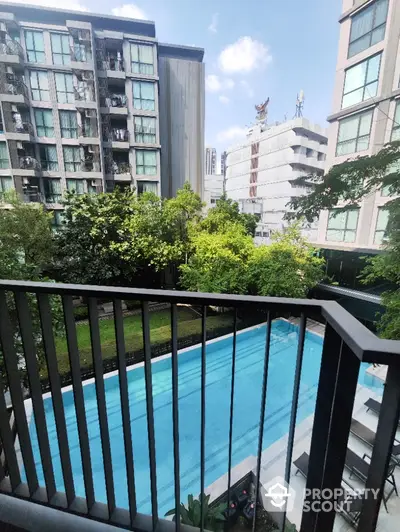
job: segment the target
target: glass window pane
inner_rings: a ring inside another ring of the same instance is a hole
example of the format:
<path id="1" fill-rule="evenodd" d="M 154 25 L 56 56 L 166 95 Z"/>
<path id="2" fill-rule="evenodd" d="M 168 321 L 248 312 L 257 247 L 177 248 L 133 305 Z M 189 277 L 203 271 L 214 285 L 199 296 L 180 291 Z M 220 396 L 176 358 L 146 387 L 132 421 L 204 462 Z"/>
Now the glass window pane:
<path id="1" fill-rule="evenodd" d="M 153 63 L 153 46 L 141 45 L 140 48 L 140 62 L 151 64 Z"/>
<path id="2" fill-rule="evenodd" d="M 153 151 L 145 151 L 144 156 L 144 164 L 148 166 L 150 166 L 148 165 L 155 166 L 156 164 L 156 153 Z"/>
<path id="3" fill-rule="evenodd" d="M 351 139 L 353 139 L 357 136 L 359 119 L 358 120 L 358 116 L 340 121 L 339 125 L 339 129 L 338 140 L 339 142 Z"/>
<path id="4" fill-rule="evenodd" d="M 346 212 L 344 212 L 330 211 L 329 216 L 328 224 L 328 228 L 332 228 L 339 229 L 345 228 L 346 220 Z"/>
<path id="5" fill-rule="evenodd" d="M 345 231 L 344 238 L 344 242 L 354 242 L 356 237 L 356 231 Z"/>
<path id="6" fill-rule="evenodd" d="M 346 228 L 349 229 L 355 229 L 357 228 L 358 214 L 358 210 L 349 210 L 351 211 L 347 211 L 347 219 Z"/>
<path id="7" fill-rule="evenodd" d="M 389 211 L 390 210 L 381 208 L 382 209 L 379 209 L 377 221 L 376 230 L 380 230 L 385 231 L 386 229 L 389 218 Z"/>
<path id="8" fill-rule="evenodd" d="M 363 87 L 359 89 L 354 91 L 350 93 L 343 96 L 342 104 L 342 108 L 345 108 L 354 105 L 363 101 L 364 91 Z"/>
<path id="9" fill-rule="evenodd" d="M 368 34 L 364 36 L 351 43 L 350 42 L 348 56 L 349 58 L 357 54 L 366 49 L 370 46 L 370 34 Z"/>
<path id="10" fill-rule="evenodd" d="M 373 25 L 374 11 L 374 6 L 371 6 L 361 11 L 361 12 L 353 17 L 352 20 L 350 39 L 351 42 L 371 31 Z"/>
<path id="11" fill-rule="evenodd" d="M 33 38 L 33 32 L 29 31 L 26 31 L 25 34 L 25 41 L 27 49 L 28 50 L 32 50 L 34 49 Z"/>
<path id="12" fill-rule="evenodd" d="M 346 155 L 350 153 L 354 153 L 356 150 L 356 140 L 352 140 L 350 141 L 343 142 L 337 144 L 337 148 L 336 153 L 337 156 Z"/>
<path id="13" fill-rule="evenodd" d="M 137 164 L 142 165 L 144 164 L 143 151 L 139 150 L 136 150 L 136 162 Z"/>
<path id="14" fill-rule="evenodd" d="M 57 53 L 61 53 L 62 52 L 61 43 L 61 36 L 58 34 L 51 34 L 51 40 L 52 48 L 53 52 Z"/>
<path id="15" fill-rule="evenodd" d="M 400 140 L 400 127 L 394 127 L 392 131 L 391 140 L 394 141 Z"/>
<path id="16" fill-rule="evenodd" d="M 387 16 L 388 4 L 388 0 L 380 0 L 376 2 L 375 7 L 375 16 L 374 27 L 375 27 L 379 26 L 385 22 L 386 22 Z"/>
<path id="17" fill-rule="evenodd" d="M 327 240 L 330 241 L 337 241 L 335 242 L 343 241 L 344 237 L 344 231 L 342 230 L 332 230 L 328 229 L 327 234 Z"/>
<path id="18" fill-rule="evenodd" d="M 361 63 L 352 67 L 347 70 L 345 76 L 344 93 L 346 94 L 350 92 L 363 86 L 364 84 L 366 74 L 367 70 L 367 60 Z"/>
<path id="19" fill-rule="evenodd" d="M 371 46 L 383 40 L 385 35 L 385 30 L 386 26 L 384 25 L 383 25 L 378 28 L 374 30 L 373 31 L 371 37 Z"/>
<path id="20" fill-rule="evenodd" d="M 368 113 L 367 113 L 360 115 L 359 116 L 359 123 L 360 121 L 359 130 L 359 134 L 360 136 L 369 135 L 370 133 L 372 118 L 372 112 Z"/>
<path id="21" fill-rule="evenodd" d="M 367 150 L 369 146 L 369 135 L 367 136 L 358 138 L 356 150 L 357 152 Z"/>
<path id="22" fill-rule="evenodd" d="M 365 100 L 375 97 L 377 93 L 378 86 L 378 82 L 377 81 L 366 85 L 363 98 Z"/>
<path id="23" fill-rule="evenodd" d="M 381 58 L 381 54 L 378 55 L 373 57 L 368 60 L 368 67 L 367 71 L 366 82 L 367 84 L 378 79 L 379 75 L 379 70 Z"/>
<path id="24" fill-rule="evenodd" d="M 134 61 L 138 61 L 139 59 L 138 46 L 139 45 L 131 43 L 131 60 Z"/>

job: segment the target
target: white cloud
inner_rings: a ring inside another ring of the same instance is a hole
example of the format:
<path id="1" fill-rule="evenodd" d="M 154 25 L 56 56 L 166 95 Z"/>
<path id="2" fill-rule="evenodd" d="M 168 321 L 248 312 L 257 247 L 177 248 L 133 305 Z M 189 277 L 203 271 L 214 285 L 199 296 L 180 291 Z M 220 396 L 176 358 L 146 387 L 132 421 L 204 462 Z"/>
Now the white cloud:
<path id="1" fill-rule="evenodd" d="M 216 75 L 212 74 L 206 76 L 205 84 L 206 86 L 206 90 L 210 92 L 219 92 L 225 90 L 229 90 L 233 88 L 235 84 L 233 80 L 228 78 L 223 79 Z"/>
<path id="2" fill-rule="evenodd" d="M 234 43 L 227 46 L 219 55 L 219 65 L 221 70 L 226 73 L 235 73 L 239 72 L 244 73 L 250 72 L 258 68 L 262 68 L 272 60 L 268 47 L 261 42 L 253 39 L 248 36 L 241 37 Z"/>
<path id="3" fill-rule="evenodd" d="M 255 93 L 254 92 L 254 91 L 250 84 L 245 80 L 241 80 L 240 83 L 241 87 L 242 86 L 246 93 L 249 98 L 253 98 Z"/>
<path id="4" fill-rule="evenodd" d="M 221 142 L 232 141 L 236 139 L 243 138 L 246 134 L 248 130 L 247 128 L 238 126 L 233 126 L 225 130 L 221 131 L 217 134 L 217 138 L 218 142 Z"/>
<path id="5" fill-rule="evenodd" d="M 218 19 L 219 15 L 218 13 L 214 13 L 212 16 L 212 20 L 210 25 L 208 26 L 208 30 L 213 33 L 217 33 Z"/>
<path id="6" fill-rule="evenodd" d="M 116 7 L 112 9 L 112 14 L 119 17 L 124 17 L 133 19 L 144 20 L 148 20 L 149 18 L 144 11 L 138 6 L 134 4 L 123 4 L 122 6 Z"/>
<path id="7" fill-rule="evenodd" d="M 38 5 L 38 6 L 54 8 L 65 9 L 79 11 L 89 11 L 88 8 L 83 5 L 77 1 L 71 1 L 71 2 L 56 0 L 29 0 L 29 5 Z M 26 5 L 26 0 L 9 0 L 12 2 L 18 4 L 22 4 Z"/>
<path id="8" fill-rule="evenodd" d="M 228 98 L 228 97 L 224 95 L 220 95 L 219 97 L 219 101 L 224 104 L 226 105 L 226 104 L 230 103 L 230 98 Z"/>

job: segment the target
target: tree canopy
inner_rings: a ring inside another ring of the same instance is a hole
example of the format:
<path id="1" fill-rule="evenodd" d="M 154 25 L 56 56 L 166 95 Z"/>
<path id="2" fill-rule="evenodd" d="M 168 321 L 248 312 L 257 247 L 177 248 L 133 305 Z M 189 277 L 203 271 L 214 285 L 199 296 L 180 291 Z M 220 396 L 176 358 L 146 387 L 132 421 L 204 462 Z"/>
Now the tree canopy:
<path id="1" fill-rule="evenodd" d="M 398 288 L 385 292 L 382 296 L 382 301 L 385 308 L 385 314 L 378 320 L 378 330 L 383 337 L 393 339 L 400 339 L 400 213 L 400 191 L 400 142 L 396 141 L 384 146 L 377 154 L 357 158 L 332 167 L 322 180 L 314 177 L 315 188 L 309 195 L 294 198 L 290 204 L 292 211 L 289 217 L 305 218 L 310 222 L 319 215 L 320 210 L 333 208 L 348 209 L 359 205 L 360 201 L 378 189 L 384 189 L 386 194 L 392 198 L 385 206 L 389 213 L 389 219 L 385 234 L 383 253 L 367 260 L 366 267 L 361 274 L 361 280 L 366 284 L 382 279 L 392 282 Z"/>

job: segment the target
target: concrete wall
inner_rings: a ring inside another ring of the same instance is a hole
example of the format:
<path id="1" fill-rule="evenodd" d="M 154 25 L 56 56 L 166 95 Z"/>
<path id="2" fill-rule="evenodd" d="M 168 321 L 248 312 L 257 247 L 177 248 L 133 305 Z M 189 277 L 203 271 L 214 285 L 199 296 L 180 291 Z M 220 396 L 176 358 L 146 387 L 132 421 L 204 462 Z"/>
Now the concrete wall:
<path id="1" fill-rule="evenodd" d="M 202 196 L 203 192 L 204 164 L 204 113 L 205 95 L 204 64 L 196 61 L 160 56 L 159 61 L 159 102 L 161 149 L 161 190 L 162 196 L 169 197 L 174 196 L 177 190 L 182 187 L 185 181 L 189 181 L 193 190 Z"/>

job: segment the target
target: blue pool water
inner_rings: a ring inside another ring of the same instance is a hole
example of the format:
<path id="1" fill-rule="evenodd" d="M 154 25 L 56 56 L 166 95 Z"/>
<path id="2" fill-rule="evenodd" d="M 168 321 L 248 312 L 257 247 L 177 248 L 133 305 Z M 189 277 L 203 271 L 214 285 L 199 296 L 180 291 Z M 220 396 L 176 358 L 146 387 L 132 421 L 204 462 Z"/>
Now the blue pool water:
<path id="1" fill-rule="evenodd" d="M 234 410 L 232 464 L 236 465 L 248 456 L 257 454 L 258 432 L 266 327 L 262 326 L 238 334 Z M 206 430 L 205 434 L 206 456 L 205 482 L 206 486 L 227 472 L 232 344 L 232 336 L 208 344 L 206 352 Z M 283 320 L 275 320 L 272 327 L 263 449 L 288 433 L 299 328 Z M 197 494 L 200 490 L 200 348 L 194 348 L 178 355 L 179 384 L 179 412 L 181 500 L 186 500 L 188 493 Z M 174 505 L 172 419 L 171 358 L 153 362 L 152 367 L 159 514 L 162 515 Z M 138 512 L 151 513 L 144 374 L 143 366 L 128 371 L 129 396 L 135 468 L 135 477 Z M 105 386 L 116 497 L 118 507 L 128 508 L 124 451 L 118 377 L 105 378 Z M 298 424 L 314 411 L 323 340 L 314 334 L 306 333 L 297 419 Z M 106 497 L 95 388 L 94 383 L 83 386 L 87 417 L 96 500 L 106 502 Z M 76 494 L 85 497 L 75 411 L 72 391 L 67 391 L 63 396 Z M 51 397 L 45 399 L 45 409 L 57 486 L 60 491 L 64 489 Z M 33 416 L 30 427 L 40 484 L 45 485 Z M 378 391 L 383 387 L 367 376 L 363 365 L 359 378 L 359 382 Z"/>

